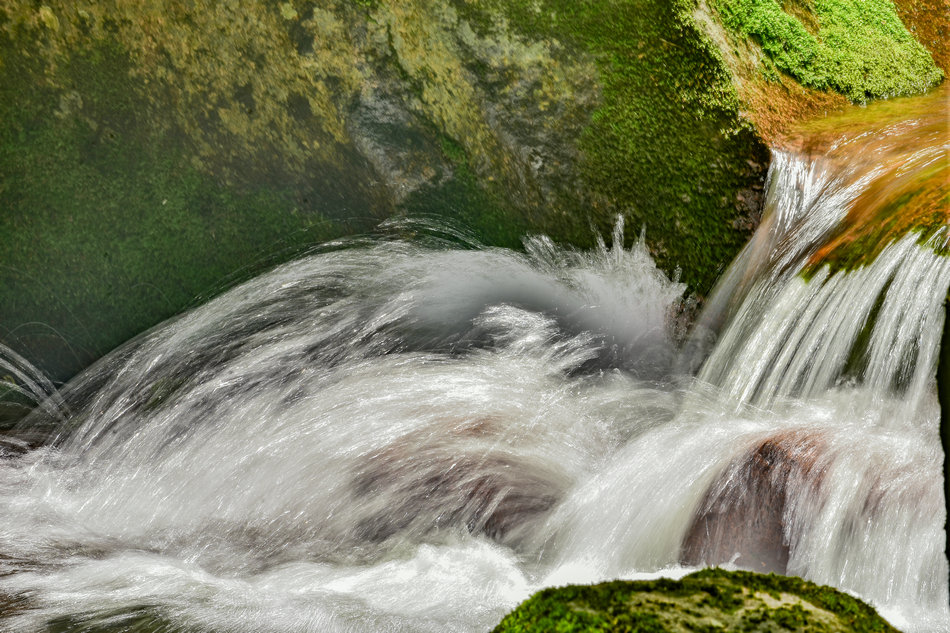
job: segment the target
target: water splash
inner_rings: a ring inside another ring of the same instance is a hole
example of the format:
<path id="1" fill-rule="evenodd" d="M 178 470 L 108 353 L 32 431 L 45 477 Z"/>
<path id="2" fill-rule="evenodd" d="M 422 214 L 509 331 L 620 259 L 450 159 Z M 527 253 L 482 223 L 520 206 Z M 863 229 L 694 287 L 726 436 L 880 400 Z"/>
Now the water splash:
<path id="1" fill-rule="evenodd" d="M 57 424 L 64 422 L 68 413 L 61 397 L 56 388 L 48 378 L 27 360 L 5 345 L 0 344 L 0 459 L 13 452 L 21 452 L 29 446 L 32 432 L 21 432 L 17 438 L 2 436 L 3 431 L 13 426 L 15 422 L 34 409 L 40 409 L 47 418 Z"/>
<path id="2" fill-rule="evenodd" d="M 31 629 L 56 616 L 87 617 L 158 603 L 164 615 L 181 627 L 212 625 L 219 630 L 349 630 L 472 630 L 488 626 L 534 587 L 529 569 L 520 564 L 528 535 L 568 491 L 638 429 L 670 418 L 675 397 L 668 382 L 674 349 L 666 334 L 667 314 L 684 289 L 659 273 L 641 242 L 628 251 L 616 246 L 583 253 L 558 248 L 542 237 L 527 242 L 526 253 L 424 247 L 401 241 L 354 245 L 285 265 L 140 338 L 87 372 L 65 390 L 73 415 L 45 447 L 0 464 L 0 505 L 7 520 L 0 530 L 0 594 L 31 594 L 30 609 L 11 617 L 9 626 Z M 290 618 L 272 622 L 267 613 L 278 606 Z M 24 422 L 24 427 L 43 427 L 42 411 Z M 259 585 L 268 585 L 267 601 L 256 598 Z M 243 605 L 238 616 L 227 617 L 236 602 Z M 449 596 L 433 590 L 453 586 Z"/>
<path id="3" fill-rule="evenodd" d="M 943 631 L 950 625 L 934 371 L 943 295 L 950 280 L 950 260 L 938 253 L 946 232 L 910 233 L 889 242 L 870 263 L 850 270 L 814 267 L 813 256 L 837 231 L 871 181 L 802 154 L 777 151 L 770 178 L 768 212 L 756 236 L 725 277 L 680 359 L 669 328 L 685 287 L 658 272 L 642 241 L 625 251 L 620 224 L 612 242 L 585 254 L 531 237 L 522 253 L 479 247 L 458 233 L 439 239 L 343 241 L 261 276 L 127 344 L 79 377 L 10 432 L 33 438 L 0 460 L 0 631 L 43 631 L 51 621 L 73 629 L 149 619 L 168 631 L 484 631 L 533 591 L 548 584 L 681 573 L 698 565 L 721 564 L 796 574 L 861 595 L 908 631 Z"/>
<path id="4" fill-rule="evenodd" d="M 829 274 L 826 268 L 808 282 L 800 276 L 789 277 L 781 284 L 772 279 L 755 287 L 718 340 L 715 350 L 700 372 L 700 379 L 717 385 L 739 402 L 766 406 L 781 398 L 816 396 L 846 381 L 859 382 L 880 393 L 907 392 L 906 401 L 911 408 L 924 404 L 931 392 L 942 321 L 942 289 L 950 285 L 950 261 L 917 244 L 917 236 L 912 234 L 885 248 L 872 264 L 848 274 Z"/>

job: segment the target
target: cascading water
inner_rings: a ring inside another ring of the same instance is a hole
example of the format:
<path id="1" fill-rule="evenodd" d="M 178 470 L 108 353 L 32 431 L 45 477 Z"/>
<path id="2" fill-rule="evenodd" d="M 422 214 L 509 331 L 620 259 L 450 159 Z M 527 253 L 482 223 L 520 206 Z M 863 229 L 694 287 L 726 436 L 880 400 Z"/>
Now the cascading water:
<path id="1" fill-rule="evenodd" d="M 459 239 L 343 241 L 264 275 L 140 337 L 91 368 L 20 425 L 0 462 L 0 631 L 41 631 L 50 623 L 75 630 L 151 618 L 169 631 L 478 631 L 488 629 L 529 593 L 546 585 L 655 574 L 677 575 L 702 564 L 729 564 L 790 573 L 856 593 L 908 631 L 942 631 L 950 624 L 934 368 L 941 321 L 940 304 L 950 280 L 946 229 L 895 239 L 867 265 L 847 273 L 814 266 L 813 257 L 871 181 L 844 178 L 823 159 L 776 151 L 764 225 L 731 269 L 681 356 L 667 329 L 685 288 L 657 271 L 642 242 L 624 251 L 619 227 L 612 246 L 581 254 L 532 237 L 523 253 L 458 245 Z"/>

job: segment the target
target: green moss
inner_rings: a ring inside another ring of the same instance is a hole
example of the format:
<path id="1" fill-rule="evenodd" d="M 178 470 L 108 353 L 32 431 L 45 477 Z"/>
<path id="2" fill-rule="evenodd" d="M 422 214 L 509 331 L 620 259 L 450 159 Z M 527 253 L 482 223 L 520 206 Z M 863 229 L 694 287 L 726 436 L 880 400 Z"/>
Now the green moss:
<path id="1" fill-rule="evenodd" d="M 877 615 L 873 608 L 860 600 L 830 587 L 815 584 L 797 577 L 791 577 L 742 571 L 728 572 L 718 569 L 707 569 L 685 577 L 700 581 L 716 581 L 720 579 L 727 579 L 754 592 L 779 593 L 793 594 L 805 599 L 814 606 L 833 613 L 847 626 L 846 630 L 862 633 L 894 630 L 884 619 Z"/>
<path id="2" fill-rule="evenodd" d="M 38 83 L 35 56 L 10 40 L 1 40 L 0 49 L 4 63 L 0 71 L 0 245 L 0 324 L 0 338 L 57 379 L 64 379 L 128 338 L 230 285 L 261 271 L 289 253 L 353 229 L 340 222 L 297 209 L 301 203 L 289 190 L 262 185 L 226 186 L 194 168 L 173 128 L 160 135 L 150 127 L 149 111 L 128 71 L 128 60 L 119 46 L 107 40 L 76 51 L 65 74 L 73 79 L 72 90 L 64 93 Z"/>
<path id="3" fill-rule="evenodd" d="M 892 0 L 813 0 L 807 3 L 780 3 L 776 0 L 713 0 L 726 25 L 741 34 L 755 38 L 778 68 L 791 75 L 805 86 L 839 92 L 855 102 L 924 92 L 941 80 L 942 73 L 934 64 L 929 53 L 912 37 L 898 17 Z M 783 10 L 783 4 L 798 8 L 797 14 L 806 19 L 807 24 L 791 13 Z"/>
<path id="4" fill-rule="evenodd" d="M 576 631 L 650 632 L 709 631 L 806 631 L 815 633 L 837 631 L 858 633 L 897 632 L 866 604 L 841 592 L 796 578 L 708 569 L 688 575 L 679 581 L 664 579 L 652 581 L 617 581 L 588 586 L 573 586 L 545 589 L 530 598 L 509 615 L 494 629 L 495 633 L 518 633 L 530 631 L 557 631 L 565 633 Z"/>
<path id="5" fill-rule="evenodd" d="M 751 231 L 769 153 L 749 125 L 740 119 L 738 100 L 718 51 L 692 21 L 690 1 L 662 2 L 643 0 L 598 0 L 580 3 L 570 0 L 459 2 L 455 6 L 475 27 L 491 33 L 500 15 L 527 40 L 557 41 L 568 57 L 580 54 L 594 57 L 599 72 L 603 98 L 578 142 L 584 157 L 579 169 L 592 196 L 578 192 L 580 200 L 563 202 L 567 213 L 549 216 L 540 228 L 557 239 L 586 247 L 597 233 L 608 234 L 617 212 L 627 217 L 628 243 L 645 227 L 647 240 L 658 263 L 669 272 L 680 268 L 683 280 L 701 294 L 709 290 L 717 275 L 743 245 Z"/>

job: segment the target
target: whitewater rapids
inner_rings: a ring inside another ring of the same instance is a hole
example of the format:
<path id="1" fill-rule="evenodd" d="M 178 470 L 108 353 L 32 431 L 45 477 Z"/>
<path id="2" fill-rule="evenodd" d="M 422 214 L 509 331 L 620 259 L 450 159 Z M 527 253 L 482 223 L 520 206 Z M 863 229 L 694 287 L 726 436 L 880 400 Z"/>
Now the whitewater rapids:
<path id="1" fill-rule="evenodd" d="M 938 631 L 948 623 L 937 403 L 933 394 L 933 355 L 923 352 L 939 332 L 939 301 L 919 291 L 918 320 L 893 336 L 918 337 L 917 356 L 904 358 L 904 380 L 835 378 L 796 387 L 749 361 L 750 325 L 738 317 L 722 337 L 732 364 L 714 351 L 698 379 L 685 370 L 669 327 L 685 288 L 657 270 L 644 245 L 601 247 L 586 253 L 555 247 L 547 238 L 529 238 L 524 254 L 431 237 L 343 241 L 261 276 L 138 338 L 94 366 L 61 392 L 62 402 L 32 414 L 4 444 L 0 467 L 0 594 L 9 604 L 0 631 L 42 631 L 51 622 L 82 628 L 149 617 L 175 631 L 485 631 L 533 591 L 550 584 L 685 574 L 683 544 L 711 489 L 728 485 L 730 468 L 762 440 L 789 431 L 820 438 L 821 481 L 792 482 L 783 520 L 789 572 L 857 594 L 909 631 Z M 950 276 L 946 259 L 907 239 L 879 267 L 882 280 L 894 279 L 895 259 L 944 283 Z M 791 276 L 765 301 L 762 328 L 797 322 L 775 297 L 832 290 Z M 841 274 L 837 285 L 869 282 Z"/>

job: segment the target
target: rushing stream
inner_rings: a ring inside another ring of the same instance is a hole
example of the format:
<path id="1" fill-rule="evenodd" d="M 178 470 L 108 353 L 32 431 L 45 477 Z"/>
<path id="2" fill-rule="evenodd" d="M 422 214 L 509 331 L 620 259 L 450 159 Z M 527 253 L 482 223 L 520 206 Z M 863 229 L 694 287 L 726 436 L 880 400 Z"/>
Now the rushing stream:
<path id="1" fill-rule="evenodd" d="M 670 329 L 685 288 L 658 271 L 642 243 L 624 251 L 618 242 L 582 254 L 530 237 L 523 253 L 480 247 L 443 228 L 411 226 L 417 237 L 342 240 L 247 283 L 137 338 L 81 375 L 0 441 L 0 631 L 43 631 L 49 621 L 68 630 L 143 618 L 182 631 L 485 631 L 534 590 L 552 584 L 680 574 L 707 563 L 796 574 L 853 592 L 907 631 L 944 631 L 950 624 L 934 372 L 950 259 L 936 254 L 948 241 L 948 228 L 894 239 L 865 267 L 833 274 L 813 258 L 874 178 L 853 178 L 830 158 L 776 150 L 771 171 L 767 214 L 755 238 L 731 268 L 685 345 Z M 37 393 L 46 387 L 21 371 L 21 382 Z"/>

